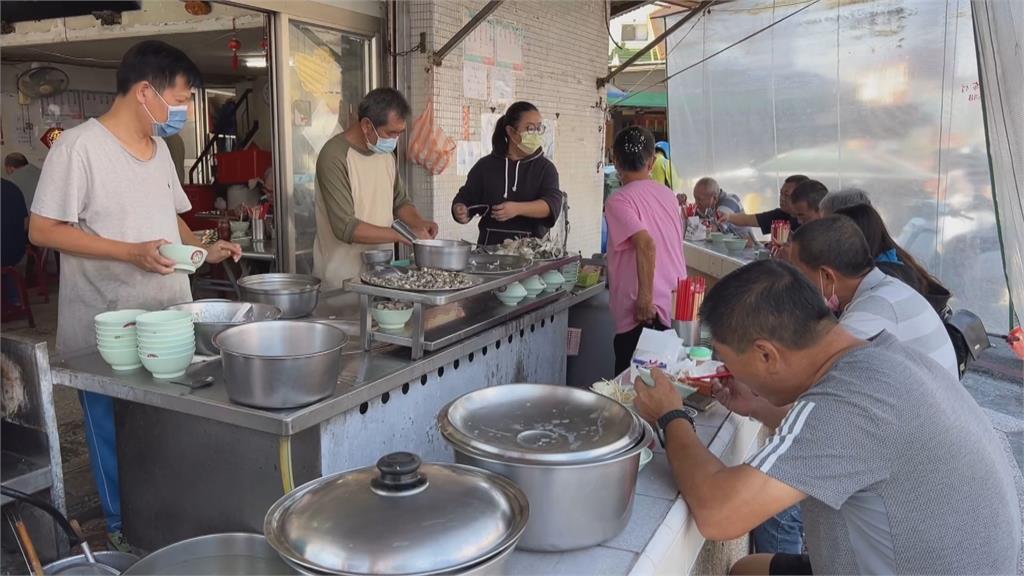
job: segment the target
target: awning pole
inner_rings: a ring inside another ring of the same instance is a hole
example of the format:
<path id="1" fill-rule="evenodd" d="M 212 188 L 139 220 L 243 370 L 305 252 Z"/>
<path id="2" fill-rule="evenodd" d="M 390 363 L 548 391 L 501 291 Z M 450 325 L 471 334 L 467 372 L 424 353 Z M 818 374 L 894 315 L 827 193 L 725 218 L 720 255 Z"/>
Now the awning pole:
<path id="1" fill-rule="evenodd" d="M 430 55 L 430 61 L 435 66 L 441 66 L 444 58 L 452 50 L 467 36 L 471 33 L 502 4 L 505 0 L 491 0 L 480 11 L 471 18 L 469 22 L 453 35 L 451 39 L 441 48 Z"/>
<path id="2" fill-rule="evenodd" d="M 610 82 L 614 77 L 634 63 L 663 41 L 666 37 L 675 31 L 708 8 L 716 0 L 705 0 L 694 9 L 651 41 L 637 53 L 618 66 L 606 76 L 597 80 L 597 89 L 602 88 Z"/>

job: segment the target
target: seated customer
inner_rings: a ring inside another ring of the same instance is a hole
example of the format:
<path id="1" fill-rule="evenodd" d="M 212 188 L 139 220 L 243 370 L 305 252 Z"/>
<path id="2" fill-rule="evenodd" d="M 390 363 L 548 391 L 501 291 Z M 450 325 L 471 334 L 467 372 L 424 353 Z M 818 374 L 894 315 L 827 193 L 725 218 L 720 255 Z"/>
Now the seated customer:
<path id="1" fill-rule="evenodd" d="M 940 315 L 945 314 L 951 293 L 907 252 L 895 242 L 889 233 L 880 214 L 870 205 L 861 204 L 840 209 L 837 213 L 851 218 L 861 230 L 867 240 L 870 252 L 875 261 L 885 266 L 880 266 L 886 273 L 899 278 L 923 295 Z"/>
<path id="2" fill-rule="evenodd" d="M 855 188 L 846 188 L 838 191 L 829 192 L 822 200 L 819 206 L 822 216 L 829 216 L 841 209 L 864 204 L 870 206 L 871 202 L 869 197 L 865 191 Z"/>
<path id="3" fill-rule="evenodd" d="M 790 212 L 798 221 L 801 226 L 823 217 L 820 208 L 820 203 L 828 193 L 828 189 L 821 182 L 814 180 L 808 180 L 798 185 L 792 192 L 790 203 L 791 208 Z"/>
<path id="4" fill-rule="evenodd" d="M 714 222 L 719 222 L 719 227 L 723 232 L 730 233 L 742 238 L 751 237 L 751 231 L 746 227 L 729 224 L 725 218 L 730 214 L 742 214 L 744 210 L 740 199 L 737 195 L 727 193 L 721 189 L 715 178 L 703 177 L 697 181 L 693 190 L 693 194 L 698 213 Z"/>
<path id="5" fill-rule="evenodd" d="M 812 283 L 790 264 L 772 260 L 753 262 L 726 276 L 709 291 L 701 310 L 718 354 L 738 380 L 745 382 L 758 397 L 778 407 L 794 404 L 770 441 L 742 465 L 727 467 L 704 446 L 683 411 L 679 392 L 659 370 L 652 388 L 637 378 L 635 406 L 641 416 L 661 428 L 675 481 L 702 535 L 713 540 L 735 539 L 779 511 L 802 502 L 809 555 L 753 555 L 738 562 L 732 573 L 911 574 L 1007 574 L 1015 571 L 1021 540 L 1021 522 L 1012 471 L 986 415 L 962 386 L 953 386 L 949 376 L 926 356 L 884 333 L 868 341 L 858 339 L 837 323 Z"/>
<path id="6" fill-rule="evenodd" d="M 789 220 L 792 231 L 799 227 L 799 222 L 793 217 L 790 201 L 791 195 L 796 186 L 808 180 L 808 176 L 800 175 L 792 175 L 786 178 L 780 189 L 779 200 L 779 208 L 755 214 L 726 214 L 720 217 L 720 222 L 740 226 L 752 227 L 758 226 L 763 234 L 770 234 L 772 229 L 772 223 L 777 220 Z"/>
<path id="7" fill-rule="evenodd" d="M 608 225 L 608 250 L 610 305 L 616 332 L 614 339 L 615 373 L 619 374 L 628 368 L 642 331 L 646 327 L 664 330 L 671 326 L 672 291 L 677 285 L 678 279 L 686 277 L 683 249 L 683 230 L 676 198 L 671 189 L 650 179 L 650 172 L 654 159 L 654 137 L 648 130 L 635 126 L 624 129 L 616 136 L 613 147 L 615 165 L 623 184 L 621 188 L 609 197 L 605 207 L 605 215 Z"/>
<path id="8" fill-rule="evenodd" d="M 792 236 L 790 261 L 803 271 L 811 282 L 818 284 L 823 298 L 833 312 L 840 313 L 840 323 L 859 338 L 869 338 L 884 330 L 899 340 L 932 358 L 955 377 L 960 378 L 954 349 L 942 321 L 925 299 L 908 285 L 885 274 L 877 268 L 861 231 L 851 219 L 839 215 L 828 217 L 804 226 Z"/>

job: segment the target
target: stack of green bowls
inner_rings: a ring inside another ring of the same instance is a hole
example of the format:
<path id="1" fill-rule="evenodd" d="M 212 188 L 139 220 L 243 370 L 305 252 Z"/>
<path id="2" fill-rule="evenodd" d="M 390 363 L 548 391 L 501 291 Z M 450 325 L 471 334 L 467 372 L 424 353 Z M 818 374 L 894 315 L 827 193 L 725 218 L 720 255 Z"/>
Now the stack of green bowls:
<path id="1" fill-rule="evenodd" d="M 138 346 L 138 356 L 143 366 L 157 378 L 164 379 L 178 378 L 183 375 L 192 361 L 195 351 L 195 333 L 193 323 L 193 316 L 189 311 L 165 310 L 142 314 L 136 317 Z"/>
<path id="2" fill-rule="evenodd" d="M 94 317 L 98 350 L 103 358 L 114 370 L 121 371 L 134 369 L 142 366 L 137 351 L 137 335 L 136 318 L 147 311 L 138 309 L 131 309 L 105 312 Z"/>
<path id="3" fill-rule="evenodd" d="M 566 289 L 570 289 L 576 285 L 581 263 L 580 259 L 573 262 L 562 267 L 561 272 L 565 280 L 565 285 Z"/>

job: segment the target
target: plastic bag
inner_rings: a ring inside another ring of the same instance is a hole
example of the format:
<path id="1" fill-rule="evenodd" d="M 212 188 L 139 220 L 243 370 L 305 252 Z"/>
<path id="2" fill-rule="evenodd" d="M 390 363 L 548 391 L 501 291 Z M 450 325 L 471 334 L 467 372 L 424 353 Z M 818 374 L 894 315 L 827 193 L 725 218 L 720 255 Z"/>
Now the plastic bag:
<path id="1" fill-rule="evenodd" d="M 439 127 L 435 123 L 432 98 L 427 101 L 425 110 L 414 122 L 408 149 L 409 158 L 416 164 L 422 166 L 429 172 L 434 175 L 442 174 L 450 164 L 456 148 L 455 142 Z"/>

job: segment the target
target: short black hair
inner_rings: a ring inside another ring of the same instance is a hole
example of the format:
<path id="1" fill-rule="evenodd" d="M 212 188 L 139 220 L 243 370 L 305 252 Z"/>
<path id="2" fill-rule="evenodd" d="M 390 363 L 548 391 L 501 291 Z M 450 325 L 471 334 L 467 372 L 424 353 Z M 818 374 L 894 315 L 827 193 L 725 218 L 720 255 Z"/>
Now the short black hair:
<path id="1" fill-rule="evenodd" d="M 700 310 L 700 317 L 709 328 L 713 339 L 740 353 L 745 352 L 757 340 L 762 339 L 796 350 L 806 349 L 818 341 L 836 322 L 819 291 L 800 271 L 790 264 L 777 260 L 763 260 L 750 263 L 726 275 L 708 292 Z"/>
<path id="2" fill-rule="evenodd" d="M 791 204 L 795 204 L 799 202 L 805 202 L 812 210 L 818 210 L 822 199 L 828 194 L 828 188 L 820 181 L 808 179 L 800 183 L 794 189 L 790 197 Z"/>
<path id="3" fill-rule="evenodd" d="M 385 126 L 389 120 L 391 112 L 395 112 L 403 119 L 408 119 L 411 113 L 411 108 L 404 96 L 397 90 L 387 87 L 381 87 L 370 91 L 360 102 L 358 108 L 358 120 L 369 118 L 374 127 Z"/>
<path id="4" fill-rule="evenodd" d="M 789 183 L 800 184 L 809 180 L 811 180 L 807 176 L 800 174 L 796 174 L 788 177 L 784 180 L 784 183 Z"/>
<path id="5" fill-rule="evenodd" d="M 24 154 L 18 153 L 11 153 L 6 156 L 4 161 L 4 165 L 8 167 L 16 168 L 20 168 L 28 165 L 28 161 Z"/>
<path id="6" fill-rule="evenodd" d="M 655 151 L 655 140 L 653 135 L 648 129 L 638 126 L 631 126 L 621 130 L 616 136 L 613 145 L 613 152 L 616 164 L 621 168 L 629 172 L 642 170 L 654 155 Z"/>
<path id="7" fill-rule="evenodd" d="M 850 218 L 840 215 L 834 215 L 802 225 L 793 234 L 791 240 L 798 248 L 798 258 L 800 262 L 813 269 L 826 266 L 849 278 L 859 278 L 871 271 L 875 265 L 866 239 L 857 224 Z"/>
<path id="8" fill-rule="evenodd" d="M 145 81 L 152 85 L 159 93 L 174 84 L 179 76 L 184 76 L 189 88 L 198 88 L 202 86 L 202 79 L 200 71 L 193 61 L 181 50 L 161 41 L 155 40 L 147 40 L 135 44 L 124 54 L 116 74 L 117 91 L 119 95 L 126 95 L 136 83 Z"/>
<path id="9" fill-rule="evenodd" d="M 493 153 L 502 157 L 507 156 L 509 147 L 508 137 L 505 128 L 511 126 L 514 130 L 526 112 L 539 112 L 536 106 L 530 102 L 522 101 L 517 101 L 510 105 L 503 115 L 497 121 L 493 131 L 491 140 Z"/>

